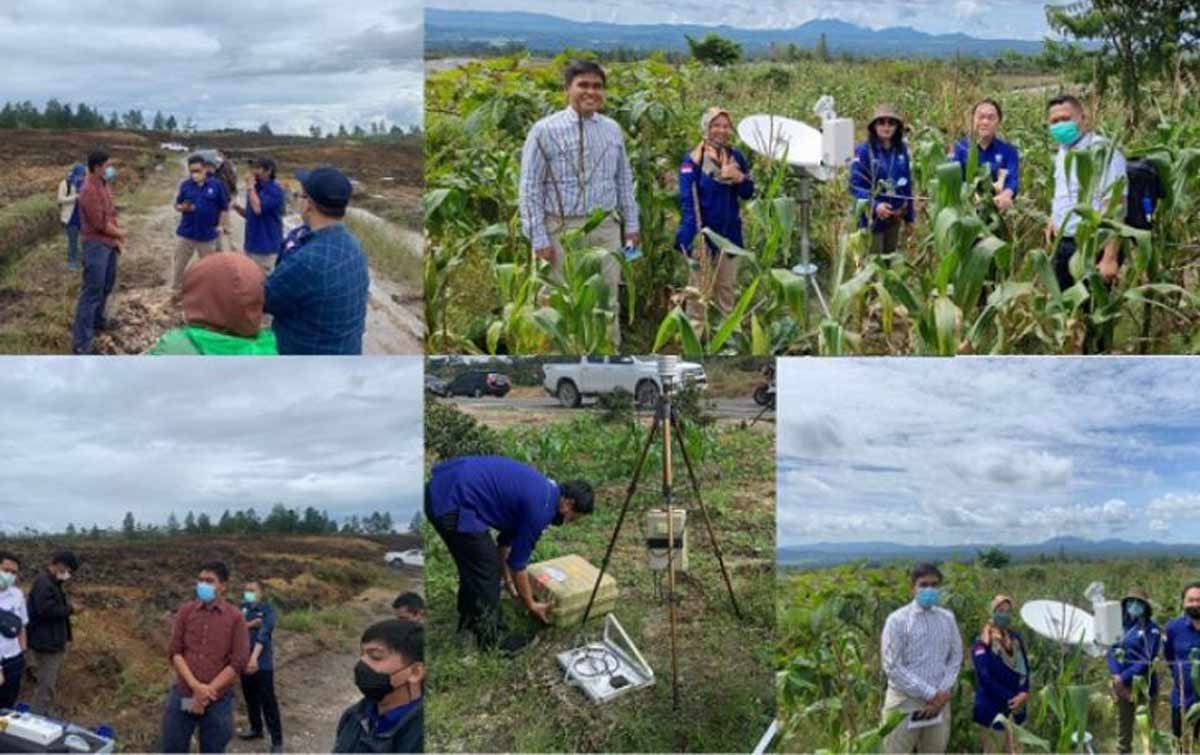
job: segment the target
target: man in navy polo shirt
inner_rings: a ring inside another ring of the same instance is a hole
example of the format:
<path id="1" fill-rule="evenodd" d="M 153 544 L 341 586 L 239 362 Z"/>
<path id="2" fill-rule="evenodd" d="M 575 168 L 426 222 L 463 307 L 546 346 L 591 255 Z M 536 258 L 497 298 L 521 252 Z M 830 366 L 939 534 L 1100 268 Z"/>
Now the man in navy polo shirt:
<path id="1" fill-rule="evenodd" d="M 548 525 L 561 525 L 593 511 L 593 491 L 589 483 L 582 481 L 555 482 L 531 467 L 508 458 L 496 456 L 458 457 L 435 466 L 425 492 L 425 515 L 446 544 L 456 564 L 459 577 L 458 600 L 459 628 L 473 631 L 481 648 L 494 648 L 504 627 L 500 615 L 500 587 L 502 578 L 509 591 L 538 619 L 547 623 L 548 604 L 535 601 L 526 569 L 536 544 Z M 504 650 L 513 651 L 525 643 L 511 636 L 504 641 Z M 499 531 L 498 544 L 490 534 L 491 528 Z"/>
<path id="2" fill-rule="evenodd" d="M 245 219 L 245 234 L 244 249 L 267 275 L 272 271 L 283 241 L 283 216 L 287 205 L 283 190 L 276 181 L 276 165 L 270 157 L 262 157 L 251 161 L 252 174 L 248 179 L 246 205 L 235 205 L 234 210 Z"/>
<path id="3" fill-rule="evenodd" d="M 177 231 L 179 239 L 174 260 L 173 289 L 181 292 L 184 273 L 194 253 L 202 258 L 217 250 L 218 227 L 224 223 L 230 202 L 229 195 L 223 183 L 208 175 L 203 157 L 194 154 L 188 161 L 189 178 L 181 183 L 175 202 L 175 208 L 181 215 Z"/>
<path id="4" fill-rule="evenodd" d="M 1200 665 L 1200 582 L 1191 582 L 1182 590 L 1183 614 L 1167 623 L 1164 656 L 1172 676 L 1172 685 L 1170 698 L 1172 731 L 1176 738 L 1182 738 L 1187 713 L 1200 699 L 1195 682 L 1196 665 Z M 1189 724 L 1193 746 L 1200 741 L 1200 720 L 1192 720 Z"/>
<path id="5" fill-rule="evenodd" d="M 271 314 L 280 354 L 361 354 L 368 298 L 369 276 L 367 260 L 360 244 L 342 222 L 352 194 L 350 180 L 333 166 L 322 166 L 310 171 L 296 173 L 303 189 L 300 199 L 300 215 L 310 232 L 301 238 L 293 249 L 280 259 L 265 285 L 265 312 Z"/>

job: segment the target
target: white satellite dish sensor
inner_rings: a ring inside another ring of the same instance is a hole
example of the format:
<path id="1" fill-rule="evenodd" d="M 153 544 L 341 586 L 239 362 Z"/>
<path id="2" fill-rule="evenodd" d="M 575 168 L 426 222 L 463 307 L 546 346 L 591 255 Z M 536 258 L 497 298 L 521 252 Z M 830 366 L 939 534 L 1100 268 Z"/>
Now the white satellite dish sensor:
<path id="1" fill-rule="evenodd" d="M 603 635 L 601 642 L 595 642 L 557 654 L 556 659 L 559 665 L 564 671 L 564 680 L 580 688 L 593 703 L 603 703 L 637 689 L 653 685 L 655 681 L 654 672 L 642 656 L 614 615 L 610 613 L 605 616 Z M 612 635 L 613 630 L 620 635 L 621 642 L 617 642 Z"/>
<path id="2" fill-rule="evenodd" d="M 800 121 L 780 116 L 764 114 L 755 114 L 747 117 L 738 123 L 737 132 L 742 141 L 755 151 L 776 160 L 785 160 L 790 165 L 805 168 L 821 179 L 823 147 L 821 131 Z"/>
<path id="3" fill-rule="evenodd" d="M 1021 618 L 1035 633 L 1061 644 L 1080 645 L 1089 656 L 1096 657 L 1104 655 L 1106 651 L 1105 647 L 1097 642 L 1094 631 L 1095 622 L 1092 615 L 1082 609 L 1063 602 L 1048 600 L 1035 600 L 1024 604 L 1020 611 Z"/>

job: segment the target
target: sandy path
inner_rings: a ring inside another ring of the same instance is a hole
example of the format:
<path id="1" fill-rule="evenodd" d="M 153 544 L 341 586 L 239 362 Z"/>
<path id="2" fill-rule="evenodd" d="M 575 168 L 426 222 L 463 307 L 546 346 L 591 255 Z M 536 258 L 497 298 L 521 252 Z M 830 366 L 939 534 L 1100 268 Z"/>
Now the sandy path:
<path id="1" fill-rule="evenodd" d="M 142 354 L 152 347 L 163 332 L 182 323 L 182 311 L 171 303 L 170 287 L 178 219 L 173 203 L 178 183 L 186 178 L 186 165 L 181 161 L 173 167 L 163 166 L 148 179 L 142 190 L 163 198 L 163 203 L 123 213 L 122 221 L 130 230 L 130 241 L 120 258 L 117 288 L 110 303 L 110 314 L 121 323 L 115 332 L 97 334 L 96 349 L 101 354 Z M 385 278 L 372 269 L 364 346 L 365 354 L 423 354 L 423 315 L 420 293 Z M 239 246 L 244 236 L 244 220 L 234 212 L 231 217 L 232 237 Z M 398 237 L 408 240 L 407 233 L 419 239 L 420 235 L 392 226 Z M 285 229 L 300 223 L 297 216 L 290 215 L 285 220 Z M 383 220 L 369 216 L 376 222 L 387 224 Z M 419 242 L 411 248 L 421 249 Z"/>

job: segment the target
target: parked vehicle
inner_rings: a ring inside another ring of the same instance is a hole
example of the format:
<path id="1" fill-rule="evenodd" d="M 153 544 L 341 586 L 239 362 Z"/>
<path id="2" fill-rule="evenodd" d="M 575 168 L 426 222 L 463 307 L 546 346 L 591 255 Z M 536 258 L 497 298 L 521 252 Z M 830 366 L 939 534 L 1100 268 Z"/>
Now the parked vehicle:
<path id="1" fill-rule="evenodd" d="M 469 371 L 461 374 L 452 379 L 446 387 L 446 395 L 451 397 L 458 396 L 468 396 L 478 398 L 484 396 L 504 397 L 511 389 L 511 383 L 508 377 L 502 373 L 475 371 Z"/>
<path id="2" fill-rule="evenodd" d="M 769 407 L 774 408 L 776 400 L 776 389 L 775 370 L 772 365 L 768 365 L 761 370 L 765 378 L 765 382 L 759 384 L 754 391 L 753 397 L 756 404 L 763 407 Z"/>
<path id="3" fill-rule="evenodd" d="M 409 549 L 404 551 L 390 551 L 385 554 L 384 559 L 389 566 L 398 567 L 424 567 L 424 559 L 422 550 L 418 549 Z"/>
<path id="4" fill-rule="evenodd" d="M 425 391 L 430 394 L 436 396 L 443 397 L 447 395 L 447 382 L 439 377 L 430 374 L 426 374 L 424 380 Z"/>
<path id="5" fill-rule="evenodd" d="M 543 387 L 548 394 L 555 396 L 564 407 L 572 408 L 580 406 L 584 398 L 593 398 L 620 388 L 631 394 L 640 408 L 654 405 L 662 391 L 662 379 L 658 372 L 657 359 L 623 356 L 589 356 L 579 358 L 579 362 L 547 364 L 543 366 Z M 692 362 L 679 362 L 680 383 L 707 387 L 707 378 L 702 365 Z"/>

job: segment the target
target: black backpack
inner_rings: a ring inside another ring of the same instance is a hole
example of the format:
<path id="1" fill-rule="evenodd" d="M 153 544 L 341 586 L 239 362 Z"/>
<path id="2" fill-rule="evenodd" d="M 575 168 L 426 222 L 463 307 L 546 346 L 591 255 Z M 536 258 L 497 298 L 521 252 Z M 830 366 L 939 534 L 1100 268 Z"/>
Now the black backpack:
<path id="1" fill-rule="evenodd" d="M 1151 161 L 1144 159 L 1136 159 L 1128 162 L 1126 170 L 1128 195 L 1125 224 L 1138 229 L 1148 230 L 1152 227 L 1153 217 L 1160 200 L 1167 196 L 1157 167 Z"/>

